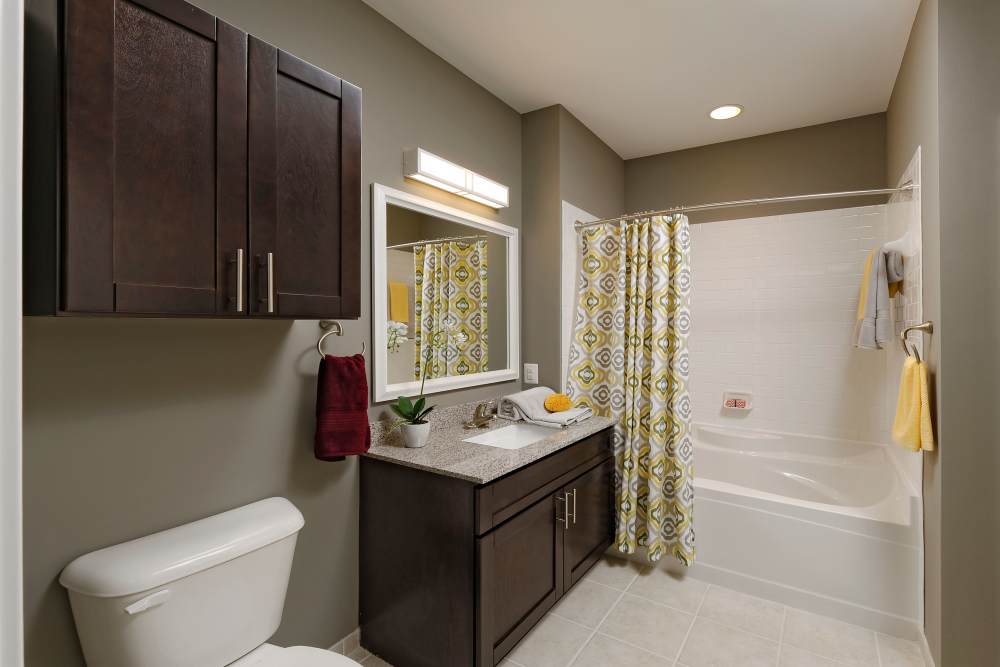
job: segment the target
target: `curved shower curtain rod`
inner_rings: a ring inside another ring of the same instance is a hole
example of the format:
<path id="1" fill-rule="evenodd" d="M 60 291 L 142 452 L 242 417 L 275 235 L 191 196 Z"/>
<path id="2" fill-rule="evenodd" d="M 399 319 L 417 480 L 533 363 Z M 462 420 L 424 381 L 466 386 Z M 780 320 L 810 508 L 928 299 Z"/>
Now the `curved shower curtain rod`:
<path id="1" fill-rule="evenodd" d="M 444 237 L 437 239 L 432 239 L 396 244 L 397 245 L 386 246 L 386 250 L 391 249 L 397 249 L 435 243 L 476 239 L 488 239 L 488 235 L 471 235 L 467 236 Z"/>
<path id="2" fill-rule="evenodd" d="M 590 227 L 624 220 L 631 221 L 641 218 L 660 215 L 666 215 L 696 211 L 774 203 L 781 203 L 822 199 L 849 197 L 887 195 L 914 190 L 920 187 L 909 181 L 896 188 L 889 188 L 809 194 L 729 201 L 676 207 L 655 211 L 642 212 L 587 222 L 577 221 L 574 226 L 578 230 Z"/>

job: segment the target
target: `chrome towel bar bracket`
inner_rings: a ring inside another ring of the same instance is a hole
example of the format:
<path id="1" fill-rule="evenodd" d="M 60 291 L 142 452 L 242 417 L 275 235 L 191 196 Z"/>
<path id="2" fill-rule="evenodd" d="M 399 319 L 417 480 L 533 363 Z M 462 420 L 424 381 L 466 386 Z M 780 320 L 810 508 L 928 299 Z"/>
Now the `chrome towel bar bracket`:
<path id="1" fill-rule="evenodd" d="M 927 334 L 932 334 L 934 330 L 933 322 L 927 321 L 920 324 L 905 327 L 900 334 L 900 340 L 903 351 L 908 356 L 914 356 L 919 363 L 921 361 L 919 353 L 915 344 L 913 342 L 909 348 L 907 345 L 909 332 L 914 331 L 918 331 Z"/>
<path id="2" fill-rule="evenodd" d="M 330 335 L 343 336 L 343 330 L 342 326 L 338 321 L 332 320 L 319 320 L 319 327 L 326 332 L 320 336 L 316 346 L 316 350 L 322 359 L 325 355 L 323 348 L 323 343 Z M 362 345 L 361 354 L 364 355 L 366 351 L 366 345 L 363 340 Z"/>

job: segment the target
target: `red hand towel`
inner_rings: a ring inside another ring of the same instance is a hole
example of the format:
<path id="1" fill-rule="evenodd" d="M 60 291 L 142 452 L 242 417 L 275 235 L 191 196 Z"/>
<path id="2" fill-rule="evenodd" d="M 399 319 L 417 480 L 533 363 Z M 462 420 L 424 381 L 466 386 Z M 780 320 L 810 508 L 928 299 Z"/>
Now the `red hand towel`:
<path id="1" fill-rule="evenodd" d="M 344 456 L 364 454 L 370 448 L 371 438 L 367 412 L 368 404 L 368 388 L 364 357 L 360 355 L 337 357 L 327 355 L 322 360 L 319 367 L 316 412 L 317 420 L 314 449 L 316 458 L 328 461 L 343 460 Z"/>

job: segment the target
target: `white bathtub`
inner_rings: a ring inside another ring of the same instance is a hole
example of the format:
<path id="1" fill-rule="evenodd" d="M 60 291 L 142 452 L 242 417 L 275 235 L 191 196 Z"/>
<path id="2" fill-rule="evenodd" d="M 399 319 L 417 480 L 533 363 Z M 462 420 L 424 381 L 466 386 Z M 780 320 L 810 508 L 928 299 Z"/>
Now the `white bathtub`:
<path id="1" fill-rule="evenodd" d="M 691 575 L 899 636 L 915 638 L 922 617 L 922 562 L 920 505 L 913 489 L 909 488 L 885 445 L 697 424 L 695 428 L 695 495 L 694 522 L 697 556 Z"/>
<path id="2" fill-rule="evenodd" d="M 714 490 L 816 510 L 809 518 L 823 522 L 829 519 L 826 513 L 909 526 L 912 522 L 912 492 L 896 469 L 885 447 L 876 444 L 780 433 L 741 430 L 707 425 L 695 425 L 695 446 L 696 488 Z"/>

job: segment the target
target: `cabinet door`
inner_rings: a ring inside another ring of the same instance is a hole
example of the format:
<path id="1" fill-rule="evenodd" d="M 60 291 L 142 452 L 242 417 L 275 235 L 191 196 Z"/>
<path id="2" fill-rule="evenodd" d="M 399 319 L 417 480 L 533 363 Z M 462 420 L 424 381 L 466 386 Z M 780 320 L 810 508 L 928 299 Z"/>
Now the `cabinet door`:
<path id="1" fill-rule="evenodd" d="M 61 307 L 64 311 L 164 314 L 236 314 L 238 283 L 235 264 L 228 264 L 241 248 L 246 250 L 246 34 L 181 0 L 70 0 L 66 1 L 64 219 Z"/>
<path id="2" fill-rule="evenodd" d="M 612 506 L 612 492 L 613 458 L 609 458 L 605 462 L 579 477 L 562 489 L 559 505 L 566 507 L 568 521 L 562 522 L 561 515 L 559 524 L 563 531 L 563 567 L 564 591 L 577 582 L 602 555 L 611 544 L 613 539 Z"/>
<path id="3" fill-rule="evenodd" d="M 483 667 L 496 665 L 554 604 L 559 594 L 562 577 L 562 560 L 555 518 L 556 514 L 555 499 L 550 496 L 533 505 L 477 541 L 479 593 L 476 621 L 478 666 Z"/>
<path id="4" fill-rule="evenodd" d="M 311 318 L 360 316 L 361 91 L 358 87 L 251 36 L 249 42 L 249 94 L 250 214 L 251 254 L 254 271 L 252 304 L 254 315 Z"/>

